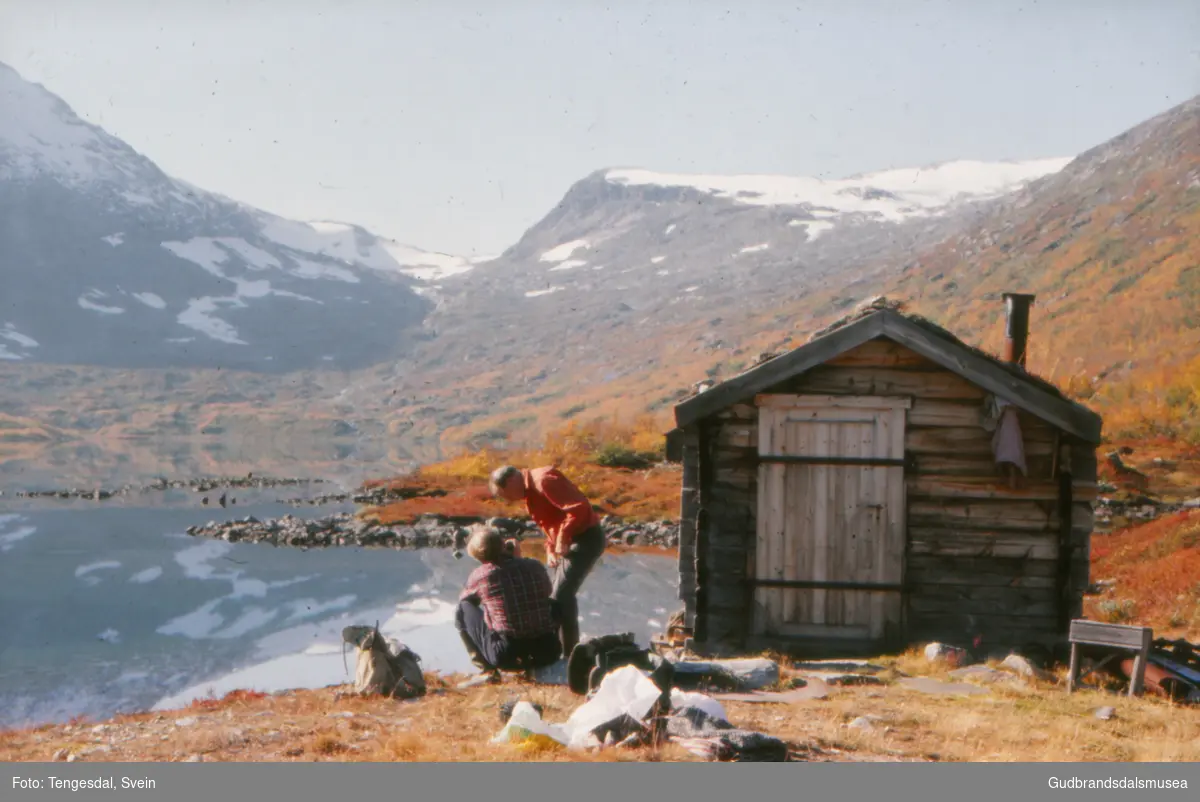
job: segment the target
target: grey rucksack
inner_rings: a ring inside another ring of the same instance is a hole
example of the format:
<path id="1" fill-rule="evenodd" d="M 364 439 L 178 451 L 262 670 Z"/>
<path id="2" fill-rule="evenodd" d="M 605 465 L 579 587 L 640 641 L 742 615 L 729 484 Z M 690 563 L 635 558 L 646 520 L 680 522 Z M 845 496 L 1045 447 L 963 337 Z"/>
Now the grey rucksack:
<path id="1" fill-rule="evenodd" d="M 355 692 L 364 695 L 375 694 L 404 699 L 422 696 L 426 693 L 425 679 L 420 665 L 420 656 L 395 639 L 385 639 L 377 626 L 349 626 L 343 629 L 342 635 L 345 642 L 357 649 L 356 662 Z"/>

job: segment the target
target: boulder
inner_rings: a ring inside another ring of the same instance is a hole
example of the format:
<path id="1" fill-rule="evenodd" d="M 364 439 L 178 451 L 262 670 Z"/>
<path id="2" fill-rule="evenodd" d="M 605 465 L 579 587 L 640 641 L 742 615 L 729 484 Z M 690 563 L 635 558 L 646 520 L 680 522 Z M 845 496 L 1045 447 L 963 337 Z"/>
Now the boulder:
<path id="1" fill-rule="evenodd" d="M 928 662 L 935 663 L 943 663 L 954 666 L 965 666 L 969 661 L 968 652 L 964 649 L 946 644 L 935 642 L 927 645 L 924 650 L 924 654 Z"/>
<path id="2" fill-rule="evenodd" d="M 1026 678 L 1047 681 L 1054 681 L 1055 677 L 1050 673 L 1036 667 L 1026 658 L 1018 654 L 1013 653 L 1008 655 L 1001 664 L 1001 668 L 1015 673 Z"/>
<path id="3" fill-rule="evenodd" d="M 774 661 L 764 658 L 744 658 L 742 659 L 724 659 L 705 661 L 684 661 L 683 665 L 695 672 L 724 674 L 736 680 L 742 690 L 753 690 L 778 684 L 780 677 L 779 665 Z"/>

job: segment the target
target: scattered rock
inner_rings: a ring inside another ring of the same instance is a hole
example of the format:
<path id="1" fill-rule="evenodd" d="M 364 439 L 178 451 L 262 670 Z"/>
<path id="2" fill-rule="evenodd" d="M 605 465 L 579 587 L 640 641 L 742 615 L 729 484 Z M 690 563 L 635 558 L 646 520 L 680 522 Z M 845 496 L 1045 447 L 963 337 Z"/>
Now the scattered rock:
<path id="1" fill-rule="evenodd" d="M 300 506 L 308 505 L 317 506 L 335 503 L 352 502 L 368 506 L 376 506 L 392 502 L 422 497 L 441 497 L 448 494 L 446 490 L 414 487 L 388 487 L 380 486 L 354 492 L 345 492 L 321 495 L 305 498 L 280 499 L 278 503 Z"/>
<path id="2" fill-rule="evenodd" d="M 268 543 L 272 545 L 317 548 L 340 546 L 374 547 L 400 549 L 443 548 L 461 552 L 465 545 L 466 526 L 485 522 L 483 518 L 426 514 L 409 524 L 385 525 L 344 512 L 314 519 L 305 519 L 291 515 L 260 521 L 252 516 L 225 522 L 209 521 L 206 525 L 189 527 L 186 534 L 234 542 Z M 678 544 L 679 524 L 667 521 L 615 524 L 606 533 L 609 539 L 636 545 L 672 547 Z M 532 523 L 506 520 L 505 529 L 519 541 L 524 532 L 537 529 Z"/>
<path id="3" fill-rule="evenodd" d="M 882 672 L 884 668 L 864 660 L 851 660 L 842 659 L 838 660 L 821 660 L 805 661 L 794 663 L 793 667 L 798 670 L 821 671 L 846 673 L 861 672 L 872 674 Z"/>
<path id="4" fill-rule="evenodd" d="M 14 494 L 18 498 L 52 498 L 65 499 L 76 498 L 98 501 L 151 492 L 161 492 L 172 489 L 191 489 L 198 493 L 204 493 L 219 488 L 231 488 L 235 487 L 257 489 L 325 483 L 324 479 L 256 477 L 249 475 L 245 477 L 223 477 L 182 480 L 170 480 L 161 478 L 144 485 L 128 484 L 116 489 L 106 489 L 102 488 L 82 489 L 75 488 L 65 489 L 18 491 Z"/>
<path id="5" fill-rule="evenodd" d="M 873 715 L 864 715 L 856 718 L 847 725 L 849 728 L 867 731 L 874 730 L 877 724 L 884 722 L 881 717 Z"/>
<path id="6" fill-rule="evenodd" d="M 705 673 L 711 673 L 730 677 L 736 680 L 739 690 L 755 690 L 777 684 L 780 679 L 780 667 L 775 661 L 764 658 L 745 658 L 743 659 L 721 659 L 705 661 L 682 661 L 679 665 L 686 666 L 684 670 Z"/>
<path id="7" fill-rule="evenodd" d="M 933 695 L 977 695 L 989 692 L 978 686 L 966 683 L 949 683 L 926 677 L 912 677 L 899 679 L 899 685 L 923 693 Z"/>
<path id="8" fill-rule="evenodd" d="M 943 663 L 955 666 L 965 666 L 969 661 L 969 656 L 967 650 L 954 646 L 936 642 L 928 644 L 925 648 L 924 653 L 926 660 L 932 663 Z"/>
<path id="9" fill-rule="evenodd" d="M 55 752 L 52 757 L 52 761 L 57 762 L 67 760 L 70 754 L 68 749 L 62 748 Z"/>
<path id="10" fill-rule="evenodd" d="M 955 678 L 971 681 L 972 680 L 987 684 L 989 684 L 998 680 L 1008 678 L 1010 675 L 985 665 L 976 665 L 950 671 L 950 675 Z"/>
<path id="11" fill-rule="evenodd" d="M 1052 681 L 1055 679 L 1053 675 L 1032 665 L 1029 660 L 1018 654 L 1013 653 L 1008 655 L 1001 664 L 1001 668 L 1012 671 L 1023 677 L 1030 679 L 1036 679 L 1044 681 Z"/>
<path id="12" fill-rule="evenodd" d="M 885 683 L 881 678 L 867 674 L 841 673 L 817 672 L 810 672 L 807 676 L 820 679 L 829 685 L 843 687 L 865 685 L 884 685 Z"/>
<path id="13" fill-rule="evenodd" d="M 496 517 L 487 519 L 486 524 L 508 534 L 519 534 L 528 527 L 525 522 L 508 518 Z"/>
<path id="14" fill-rule="evenodd" d="M 189 727 L 195 725 L 198 721 L 198 717 L 185 717 L 176 719 L 174 723 L 176 727 Z"/>
<path id="15" fill-rule="evenodd" d="M 759 704 L 791 704 L 805 701 L 826 699 L 828 695 L 828 686 L 818 678 L 813 678 L 803 686 L 780 692 L 755 691 L 747 693 L 723 693 L 713 694 L 713 698 L 722 701 L 754 703 Z"/>
<path id="16" fill-rule="evenodd" d="M 1107 721 L 1113 719 L 1116 715 L 1115 707 L 1110 706 L 1104 706 L 1096 709 L 1094 712 L 1094 716 L 1098 719 Z"/>
<path id="17" fill-rule="evenodd" d="M 1114 498 L 1106 496 L 1099 498 L 1095 506 L 1095 515 L 1097 524 L 1110 525 L 1135 521 L 1148 521 L 1186 509 L 1200 508 L 1200 498 L 1178 503 L 1171 503 L 1152 498 L 1138 491 L 1123 498 Z M 1102 488 L 1103 492 L 1116 492 L 1118 488 L 1111 486 Z"/>
<path id="18" fill-rule="evenodd" d="M 205 762 L 204 756 L 199 754 L 194 754 L 186 758 L 183 762 L 193 763 Z"/>

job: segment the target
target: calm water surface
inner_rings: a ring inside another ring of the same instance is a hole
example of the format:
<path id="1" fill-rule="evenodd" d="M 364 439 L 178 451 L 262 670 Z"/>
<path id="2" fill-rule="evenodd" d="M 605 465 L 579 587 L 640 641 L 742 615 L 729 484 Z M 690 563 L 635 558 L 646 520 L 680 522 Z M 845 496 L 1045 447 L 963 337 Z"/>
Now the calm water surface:
<path id="1" fill-rule="evenodd" d="M 350 548 L 304 550 L 191 538 L 184 530 L 215 518 L 296 516 L 319 517 L 348 507 L 298 508 L 266 502 L 230 510 L 85 504 L 0 509 L 0 727 L 68 719 L 81 714 L 97 719 L 118 712 L 183 705 L 199 697 L 243 687 L 267 691 L 338 684 L 353 679 L 353 654 L 343 659 L 340 632 L 345 625 L 379 623 L 386 635 L 398 638 L 420 654 L 428 671 L 473 671 L 453 626 L 453 602 L 475 563 L 440 549 L 409 551 Z M 579 596 L 584 634 L 632 631 L 644 642 L 650 633 L 659 631 L 676 603 L 675 562 L 670 557 L 607 554 Z"/>

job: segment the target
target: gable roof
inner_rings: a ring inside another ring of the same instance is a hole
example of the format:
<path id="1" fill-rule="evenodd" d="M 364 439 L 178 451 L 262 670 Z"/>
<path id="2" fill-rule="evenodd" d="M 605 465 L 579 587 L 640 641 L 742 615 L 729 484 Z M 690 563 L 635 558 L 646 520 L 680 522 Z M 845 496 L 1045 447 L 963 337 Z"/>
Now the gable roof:
<path id="1" fill-rule="evenodd" d="M 780 382 L 811 369 L 871 340 L 882 337 L 904 346 L 946 369 L 1026 411 L 1089 443 L 1100 443 L 1102 418 L 1090 409 L 1069 399 L 1051 384 L 1030 374 L 1019 366 L 1003 361 L 964 343 L 948 331 L 925 319 L 899 313 L 890 309 L 880 309 L 858 318 L 795 349 L 725 381 L 676 405 L 674 409 L 677 427 L 685 427 L 736 403 L 744 401 Z"/>

